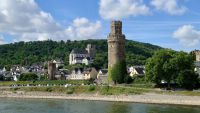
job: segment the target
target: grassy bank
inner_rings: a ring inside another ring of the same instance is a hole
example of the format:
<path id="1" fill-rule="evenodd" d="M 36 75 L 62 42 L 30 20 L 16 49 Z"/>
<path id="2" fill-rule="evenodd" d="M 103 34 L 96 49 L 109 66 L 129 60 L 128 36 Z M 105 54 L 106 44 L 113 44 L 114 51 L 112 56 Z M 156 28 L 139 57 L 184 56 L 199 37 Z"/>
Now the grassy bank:
<path id="1" fill-rule="evenodd" d="M 70 84 L 79 85 L 86 84 L 90 84 L 90 81 L 88 80 L 47 80 L 45 81 L 16 81 L 18 82 L 12 81 L 0 81 L 0 86 L 4 86 L 19 85 L 26 85 L 28 84 L 37 85 L 41 84 L 39 85 L 48 85 L 46 84 L 53 85 L 59 85 Z"/>
<path id="2" fill-rule="evenodd" d="M 127 95 L 140 94 L 145 93 L 151 91 L 150 89 L 137 88 L 133 87 L 119 87 L 103 86 L 96 86 L 90 85 L 92 86 L 76 86 L 62 87 L 58 86 L 44 87 L 24 87 L 8 88 L 2 89 L 0 90 L 12 91 L 14 92 L 19 91 L 23 91 L 28 92 L 35 91 L 48 92 L 52 92 L 68 94 L 83 94 L 81 93 L 88 94 L 95 94 L 97 93 L 103 95 L 123 95 L 121 94 Z"/>
<path id="3" fill-rule="evenodd" d="M 173 95 L 179 95 L 196 96 L 200 96 L 200 90 L 192 91 L 186 91 L 188 90 L 180 91 L 174 91 L 162 90 L 158 88 L 154 88 L 154 84 L 148 83 L 140 83 L 130 84 L 128 85 L 124 84 L 113 86 L 104 86 L 84 85 L 81 84 L 90 84 L 90 81 L 85 81 L 69 80 L 71 81 L 63 80 L 59 80 L 61 81 L 56 80 L 54 81 L 45 81 L 25 82 L 21 81 L 17 82 L 0 82 L 0 86 L 1 88 L 0 90 L 6 90 L 15 92 L 16 91 L 24 91 L 29 92 L 34 91 L 49 92 L 53 92 L 67 94 L 76 94 L 89 93 L 105 95 L 131 95 L 135 94 L 152 93 L 166 94 Z M 16 88 L 10 87 L 4 88 L 1 86 L 20 85 L 25 85 L 30 84 L 34 86 L 24 87 L 14 87 Z M 72 86 L 64 87 L 65 84 L 72 84 Z M 38 87 L 39 84 L 45 86 Z"/>
<path id="4" fill-rule="evenodd" d="M 3 88 L 0 90 L 16 92 L 17 91 L 21 91 L 30 92 L 34 91 L 45 92 L 52 92 L 66 94 L 92 94 L 109 95 L 137 95 L 145 93 L 155 93 L 160 94 L 177 95 L 195 96 L 200 96 L 200 91 L 168 91 L 160 90 L 152 88 L 143 88 L 133 87 L 129 87 L 105 86 L 95 86 L 92 85 L 88 86 L 74 86 L 62 87 L 58 86 L 42 87 L 25 87 L 7 88 Z"/>

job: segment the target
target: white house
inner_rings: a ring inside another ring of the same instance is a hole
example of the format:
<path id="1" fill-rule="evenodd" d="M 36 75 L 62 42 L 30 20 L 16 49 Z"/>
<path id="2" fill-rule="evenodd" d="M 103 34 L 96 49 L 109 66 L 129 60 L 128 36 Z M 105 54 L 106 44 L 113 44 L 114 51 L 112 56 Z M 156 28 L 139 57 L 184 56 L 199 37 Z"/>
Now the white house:
<path id="1" fill-rule="evenodd" d="M 65 79 L 78 80 L 83 80 L 96 79 L 97 75 L 98 72 L 97 72 L 95 68 L 89 68 L 85 69 L 81 68 L 74 68 L 76 69 L 72 70 L 71 74 Z"/>
<path id="2" fill-rule="evenodd" d="M 2 71 L 2 72 L 6 72 L 7 71 L 5 67 L 4 67 Z"/>
<path id="3" fill-rule="evenodd" d="M 72 72 L 70 76 L 69 78 L 68 76 L 68 79 L 75 80 L 84 80 L 84 78 L 83 69 L 81 68 L 74 68 L 76 69 L 72 70 Z"/>
<path id="4" fill-rule="evenodd" d="M 131 77 L 138 76 L 144 76 L 145 74 L 145 70 L 143 69 L 146 69 L 142 66 L 132 66 L 128 68 L 128 72 Z"/>

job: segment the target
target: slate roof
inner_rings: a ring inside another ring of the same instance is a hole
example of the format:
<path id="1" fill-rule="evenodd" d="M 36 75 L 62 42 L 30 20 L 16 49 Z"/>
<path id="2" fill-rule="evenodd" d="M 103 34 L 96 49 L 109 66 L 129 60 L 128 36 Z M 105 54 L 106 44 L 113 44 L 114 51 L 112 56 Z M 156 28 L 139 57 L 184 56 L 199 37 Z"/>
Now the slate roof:
<path id="1" fill-rule="evenodd" d="M 101 71 L 103 75 L 104 73 L 104 75 L 108 73 L 108 70 L 107 69 L 102 69 Z"/>
<path id="2" fill-rule="evenodd" d="M 75 73 L 78 73 L 79 70 L 81 73 L 85 70 L 82 68 L 76 68 L 74 69 Z"/>
<path id="3" fill-rule="evenodd" d="M 144 69 L 139 67 L 138 67 L 134 69 L 138 72 L 136 73 L 143 75 L 144 73 Z"/>
<path id="4" fill-rule="evenodd" d="M 85 50 L 77 49 L 73 49 L 71 52 L 71 54 L 87 54 L 89 53 Z"/>
<path id="5" fill-rule="evenodd" d="M 195 62 L 195 66 L 198 67 L 200 67 L 200 62 Z"/>
<path id="6" fill-rule="evenodd" d="M 88 68 L 84 69 L 83 75 L 84 74 L 88 74 L 94 69 L 96 68 Z"/>

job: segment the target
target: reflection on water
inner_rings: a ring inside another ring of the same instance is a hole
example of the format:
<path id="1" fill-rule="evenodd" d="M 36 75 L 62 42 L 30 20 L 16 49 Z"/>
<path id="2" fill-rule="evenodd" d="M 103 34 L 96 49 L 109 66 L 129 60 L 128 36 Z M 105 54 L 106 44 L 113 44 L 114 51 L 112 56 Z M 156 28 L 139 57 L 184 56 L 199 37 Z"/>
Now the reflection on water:
<path id="1" fill-rule="evenodd" d="M 152 106 L 147 109 L 147 113 L 196 113 L 200 112 L 199 110 L 200 110 L 198 107 L 190 107 L 192 106 L 188 107 L 189 106 L 185 107 L 187 106 L 181 106 L 167 105 L 159 105 L 161 106 L 156 105 L 154 106 Z"/>
<path id="2" fill-rule="evenodd" d="M 124 103 L 114 103 L 109 106 L 108 107 L 108 112 L 106 113 L 130 113 L 131 112 L 129 108 L 128 104 Z"/>
<path id="3" fill-rule="evenodd" d="M 193 107 L 189 106 L 185 106 L 165 105 L 143 104 L 135 103 L 112 102 L 91 101 L 87 101 L 69 100 L 60 100 L 32 99 L 16 99 L 0 98 L 0 113 L 200 113 L 200 107 L 194 106 Z"/>

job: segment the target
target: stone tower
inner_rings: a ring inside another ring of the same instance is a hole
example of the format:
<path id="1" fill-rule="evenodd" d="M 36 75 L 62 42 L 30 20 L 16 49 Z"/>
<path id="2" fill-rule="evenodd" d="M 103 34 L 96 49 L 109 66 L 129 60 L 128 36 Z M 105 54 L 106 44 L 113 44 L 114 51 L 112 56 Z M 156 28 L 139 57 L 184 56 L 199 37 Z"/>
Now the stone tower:
<path id="1" fill-rule="evenodd" d="M 54 63 L 51 61 L 49 62 L 48 63 L 48 79 L 50 80 L 54 80 L 55 79 L 56 69 L 56 63 Z"/>
<path id="2" fill-rule="evenodd" d="M 89 44 L 88 43 L 86 50 L 92 59 L 94 58 L 96 53 L 96 49 L 95 45 Z"/>
<path id="3" fill-rule="evenodd" d="M 195 57 L 195 61 L 197 62 L 200 62 L 200 50 L 195 50 L 191 52 Z"/>
<path id="4" fill-rule="evenodd" d="M 116 63 L 121 61 L 125 61 L 125 36 L 126 35 L 122 34 L 122 22 L 120 21 L 112 21 L 111 24 L 111 32 L 109 33 L 108 40 L 108 68 L 112 68 L 115 63 L 116 65 Z"/>

